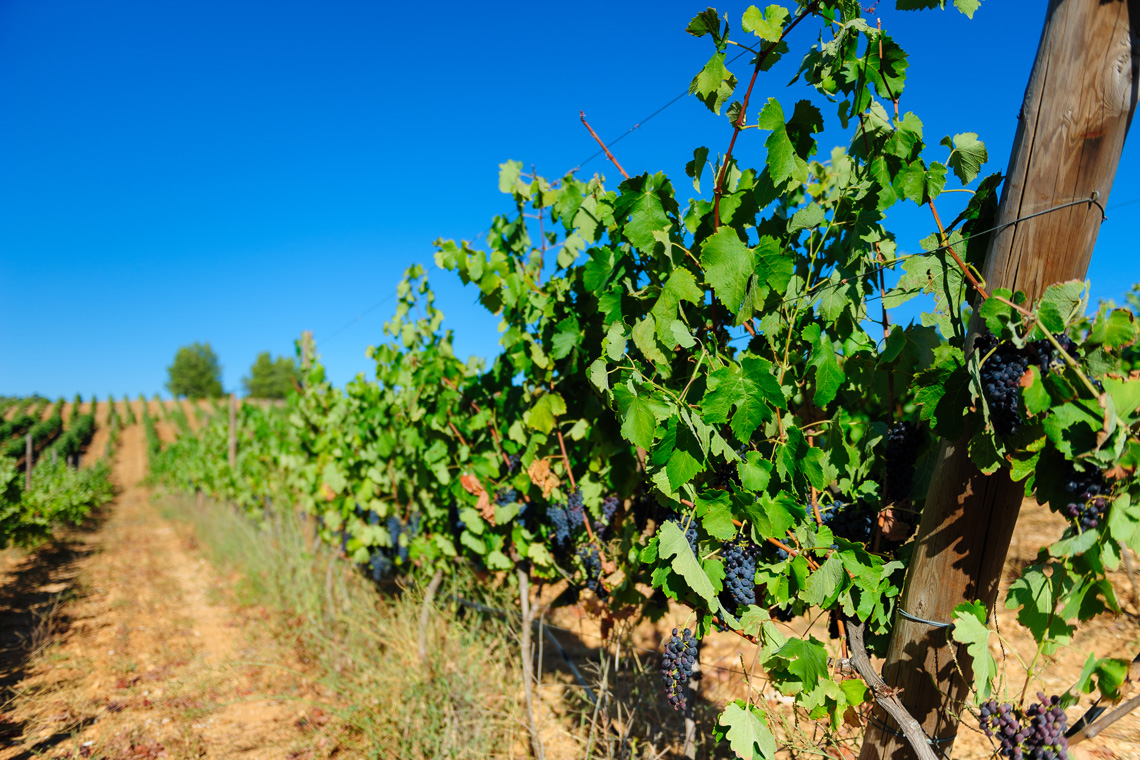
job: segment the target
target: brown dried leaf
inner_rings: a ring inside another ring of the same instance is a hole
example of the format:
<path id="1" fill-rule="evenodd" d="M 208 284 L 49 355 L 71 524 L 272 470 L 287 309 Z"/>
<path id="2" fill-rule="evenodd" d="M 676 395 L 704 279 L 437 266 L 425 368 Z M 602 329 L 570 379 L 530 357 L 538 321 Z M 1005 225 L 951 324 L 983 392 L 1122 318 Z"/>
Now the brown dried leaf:
<path id="1" fill-rule="evenodd" d="M 532 483 L 542 489 L 544 498 L 548 498 L 550 494 L 560 483 L 559 478 L 552 472 L 549 460 L 545 458 L 533 461 L 527 471 Z"/>
<path id="2" fill-rule="evenodd" d="M 1105 471 L 1104 472 L 1104 476 L 1111 480 L 1122 480 L 1131 476 L 1135 471 L 1135 467 L 1127 468 L 1117 463 L 1115 466 Z"/>
<path id="3" fill-rule="evenodd" d="M 491 525 L 495 525 L 495 511 L 490 499 L 489 494 L 484 490 L 478 497 L 476 508 L 484 519 Z"/>
<path id="4" fill-rule="evenodd" d="M 468 493 L 479 497 L 487 492 L 477 477 L 470 474 L 462 474 L 459 479 L 462 486 Z"/>

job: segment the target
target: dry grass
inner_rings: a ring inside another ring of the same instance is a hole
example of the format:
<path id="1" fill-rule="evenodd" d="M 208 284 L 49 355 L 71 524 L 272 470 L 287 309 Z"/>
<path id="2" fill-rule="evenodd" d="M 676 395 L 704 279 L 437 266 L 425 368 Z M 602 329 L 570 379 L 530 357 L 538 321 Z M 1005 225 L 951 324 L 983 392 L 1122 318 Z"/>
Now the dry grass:
<path id="1" fill-rule="evenodd" d="M 446 609 L 429 616 L 426 630 L 427 658 L 421 661 L 418 647 L 423 596 L 416 587 L 391 589 L 394 594 L 377 595 L 375 586 L 324 545 L 315 546 L 299 515 L 277 513 L 258 524 L 225 505 L 173 496 L 167 501 L 166 516 L 189 522 L 200 545 L 217 564 L 236 573 L 234 591 L 240 604 L 273 608 L 278 613 L 268 622 L 337 700 L 321 706 L 331 719 L 351 728 L 358 751 L 369 757 L 401 759 L 519 757 L 524 738 L 518 705 L 521 683 L 513 635 L 506 623 L 497 617 L 474 614 L 459 617 Z M 480 596 L 494 606 L 502 601 L 462 576 L 448 578 L 436 599 L 447 599 L 449 595 Z"/>

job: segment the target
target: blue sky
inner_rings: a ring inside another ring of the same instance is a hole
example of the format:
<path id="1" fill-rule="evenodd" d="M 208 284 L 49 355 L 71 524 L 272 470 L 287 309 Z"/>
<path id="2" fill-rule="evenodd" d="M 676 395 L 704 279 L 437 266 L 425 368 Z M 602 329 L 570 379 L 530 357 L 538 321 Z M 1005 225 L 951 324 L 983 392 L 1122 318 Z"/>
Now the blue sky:
<path id="1" fill-rule="evenodd" d="M 293 338 L 312 328 L 334 382 L 371 369 L 364 347 L 380 341 L 396 281 L 410 263 L 425 263 L 461 354 L 490 355 L 497 349 L 497 322 L 451 274 L 434 269 L 431 241 L 438 237 L 474 237 L 511 204 L 497 189 L 498 163 L 515 158 L 554 178 L 579 163 L 597 147 L 577 119 L 582 108 L 603 137 L 612 140 L 681 92 L 709 55 L 709 43 L 684 34 L 684 26 L 706 2 L 415 4 L 259 2 L 71 2 L 7 0 L 0 8 L 0 274 L 0 394 L 97 395 L 162 392 L 168 364 L 181 344 L 209 340 L 222 359 L 226 388 L 234 390 L 260 350 L 291 354 Z M 990 149 L 990 171 L 1004 170 L 1039 32 L 1043 4 L 989 0 L 970 22 L 954 12 L 899 13 L 884 0 L 876 13 L 911 57 L 901 108 L 919 114 L 931 145 L 947 134 L 977 131 Z M 686 97 L 615 145 L 626 170 L 668 172 L 683 197 L 692 191 L 682 169 L 697 145 L 723 152 L 731 133 L 726 122 Z M 1135 139 L 1126 148 L 1092 266 L 1093 297 L 1118 298 L 1140 275 L 1129 220 L 1139 205 L 1112 212 L 1112 205 L 1140 198 Z M 758 83 L 753 104 L 775 95 L 787 106 L 808 93 L 801 87 L 785 88 L 815 30 L 805 23 L 792 40 L 793 55 Z M 912 206 L 892 211 L 888 224 L 908 251 L 932 230 L 929 215 Z M 744 134 L 736 152 L 744 166 L 763 160 L 762 132 Z M 599 158 L 579 174 L 619 175 Z M 747 2 L 718 6 L 736 25 Z M 747 57 L 733 68 L 744 75 Z"/>

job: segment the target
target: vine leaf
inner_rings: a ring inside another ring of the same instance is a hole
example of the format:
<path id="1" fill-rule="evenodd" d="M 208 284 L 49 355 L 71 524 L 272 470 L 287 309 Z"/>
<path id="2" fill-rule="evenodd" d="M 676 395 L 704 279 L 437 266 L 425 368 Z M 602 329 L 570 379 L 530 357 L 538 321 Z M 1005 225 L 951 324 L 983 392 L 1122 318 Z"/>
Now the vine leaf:
<path id="1" fill-rule="evenodd" d="M 753 253 L 741 240 L 733 228 L 723 227 L 703 242 L 701 249 L 701 263 L 705 270 L 706 281 L 714 288 L 719 299 L 730 312 L 734 314 L 739 310 L 744 299 L 749 278 L 755 270 L 755 261 Z"/>
<path id="2" fill-rule="evenodd" d="M 989 639 L 990 633 L 985 623 L 986 617 L 985 609 L 981 602 L 971 602 L 958 605 L 954 611 L 951 633 L 953 639 L 966 646 L 966 651 L 972 659 L 973 685 L 975 704 L 979 704 L 989 698 L 992 688 L 992 681 L 997 673 L 997 664 L 989 649 Z"/>
<path id="3" fill-rule="evenodd" d="M 806 161 L 798 155 L 788 133 L 781 104 L 774 98 L 770 98 L 758 116 L 756 127 L 773 132 L 765 142 L 768 153 L 768 172 L 774 184 L 780 187 L 792 179 L 799 183 L 806 182 L 808 173 Z"/>
<path id="4" fill-rule="evenodd" d="M 771 371 L 772 364 L 757 357 L 745 357 L 739 365 L 732 365 L 718 369 L 709 376 L 709 384 L 702 403 L 705 421 L 714 425 L 728 421 L 730 410 L 735 407 L 730 426 L 736 436 L 743 441 L 748 440 L 759 425 L 772 417 L 772 408 L 785 409 L 786 402 L 778 381 Z"/>
<path id="5" fill-rule="evenodd" d="M 728 740 L 730 749 L 742 760 L 754 760 L 758 755 L 766 760 L 775 758 L 777 749 L 776 740 L 769 728 L 763 715 L 753 708 L 738 700 L 727 705 L 724 711 L 718 718 L 718 728 L 723 730 L 723 737 Z"/>
<path id="6" fill-rule="evenodd" d="M 786 23 L 790 16 L 789 10 L 779 5 L 769 5 L 766 10 L 762 12 L 755 6 L 750 6 L 744 13 L 742 19 L 742 28 L 747 31 L 768 42 L 775 42 L 779 41 Z"/>
<path id="7" fill-rule="evenodd" d="M 662 526 L 659 533 L 658 553 L 661 559 L 668 560 L 672 557 L 669 567 L 685 581 L 689 588 L 706 602 L 709 607 L 715 610 L 719 608 L 715 591 L 711 582 L 694 554 L 684 534 L 676 523 L 667 521 Z"/>
<path id="8" fill-rule="evenodd" d="M 964 184 L 968 184 L 976 178 L 982 166 L 988 159 L 988 153 L 984 143 L 978 139 L 978 135 L 972 132 L 953 135 L 953 138 L 946 137 L 942 140 L 941 144 L 952 149 L 947 162 L 958 178 Z"/>
<path id="9" fill-rule="evenodd" d="M 526 415 L 525 421 L 528 426 L 545 434 L 550 433 L 555 423 L 555 417 L 565 414 L 567 409 L 564 399 L 558 393 L 547 393 L 542 395 Z"/>
<path id="10" fill-rule="evenodd" d="M 625 386 L 616 386 L 614 390 L 614 396 L 619 408 L 619 414 L 622 420 L 621 431 L 624 437 L 635 445 L 647 450 L 651 449 L 657 426 L 656 418 L 653 413 L 651 405 L 648 399 L 637 396 Z"/>

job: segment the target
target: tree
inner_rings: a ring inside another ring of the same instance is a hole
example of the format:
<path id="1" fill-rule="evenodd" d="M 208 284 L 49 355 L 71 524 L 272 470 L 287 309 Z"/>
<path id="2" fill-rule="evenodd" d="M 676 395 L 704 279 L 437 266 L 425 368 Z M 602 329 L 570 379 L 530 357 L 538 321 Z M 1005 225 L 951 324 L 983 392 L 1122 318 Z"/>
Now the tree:
<path id="1" fill-rule="evenodd" d="M 223 393 L 221 378 L 222 369 L 218 357 L 208 342 L 192 344 L 179 349 L 173 363 L 167 368 L 169 379 L 165 387 L 175 396 L 194 399 L 210 397 L 220 397 Z"/>
<path id="2" fill-rule="evenodd" d="M 300 372 L 294 359 L 290 357 L 280 356 L 274 361 L 268 351 L 260 353 L 250 369 L 250 375 L 242 380 L 243 386 L 247 395 L 254 398 L 275 399 L 284 398 L 300 381 Z"/>

